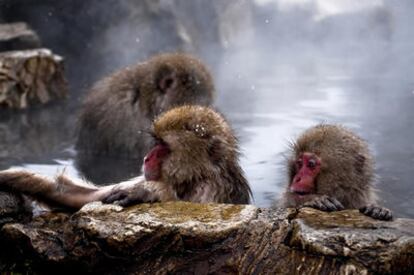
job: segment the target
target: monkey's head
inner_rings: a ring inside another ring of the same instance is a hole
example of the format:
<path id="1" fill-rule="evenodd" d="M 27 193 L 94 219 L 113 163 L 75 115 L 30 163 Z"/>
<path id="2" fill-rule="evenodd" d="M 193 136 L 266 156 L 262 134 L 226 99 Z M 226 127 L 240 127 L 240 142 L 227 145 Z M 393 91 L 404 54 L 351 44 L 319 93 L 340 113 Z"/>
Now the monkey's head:
<path id="1" fill-rule="evenodd" d="M 335 125 L 319 125 L 306 130 L 292 146 L 292 154 L 289 160 L 289 183 L 287 192 L 287 196 L 295 205 L 299 205 L 311 199 L 312 195 L 326 195 L 334 197 L 343 203 L 346 208 L 348 201 L 347 194 L 367 194 L 373 179 L 373 165 L 371 156 L 366 143 L 360 138 L 350 131 L 343 127 Z"/>
<path id="2" fill-rule="evenodd" d="M 145 112 L 151 117 L 153 117 L 174 107 L 188 104 L 208 106 L 212 104 L 215 91 L 212 78 L 207 68 L 200 60 L 185 54 L 174 53 L 176 54 L 162 54 L 154 57 L 144 64 L 145 71 L 142 76 L 138 94 L 140 109 Z"/>
<path id="3" fill-rule="evenodd" d="M 154 146 L 146 156 L 144 160 L 144 173 L 147 180 L 160 181 L 166 182 L 177 185 L 184 184 L 189 184 L 192 182 L 202 182 L 206 180 L 218 180 L 229 171 L 235 170 L 234 164 L 238 170 L 238 148 L 237 141 L 231 129 L 228 124 L 222 116 L 208 107 L 196 106 L 182 106 L 173 109 L 163 114 L 154 121 L 153 126 L 153 134 L 155 141 Z"/>

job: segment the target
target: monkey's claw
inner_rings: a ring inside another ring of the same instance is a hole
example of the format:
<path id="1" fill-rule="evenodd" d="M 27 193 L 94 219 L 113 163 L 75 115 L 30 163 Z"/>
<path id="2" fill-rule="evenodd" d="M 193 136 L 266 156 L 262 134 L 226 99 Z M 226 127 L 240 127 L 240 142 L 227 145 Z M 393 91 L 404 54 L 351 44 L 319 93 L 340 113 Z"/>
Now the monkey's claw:
<path id="1" fill-rule="evenodd" d="M 366 215 L 375 219 L 388 221 L 393 219 L 393 216 L 392 211 L 386 208 L 374 205 L 368 205 L 359 209 L 359 211 L 365 215 Z"/>
<path id="2" fill-rule="evenodd" d="M 154 194 L 144 188 L 135 186 L 134 188 L 125 190 L 121 189 L 117 189 L 112 191 L 107 197 L 102 200 L 103 203 L 113 203 L 124 207 L 139 203 L 154 202 L 159 201 L 159 197 Z"/>
<path id="3" fill-rule="evenodd" d="M 310 201 L 303 204 L 304 207 L 309 207 L 317 209 L 323 211 L 331 212 L 334 211 L 339 211 L 344 209 L 344 207 L 336 198 L 325 196 L 319 196 L 321 197 L 317 197 Z"/>
<path id="4" fill-rule="evenodd" d="M 116 190 L 111 193 L 105 198 L 101 201 L 104 203 L 109 204 L 114 203 L 118 201 L 123 200 L 128 197 L 128 192 L 124 190 Z"/>

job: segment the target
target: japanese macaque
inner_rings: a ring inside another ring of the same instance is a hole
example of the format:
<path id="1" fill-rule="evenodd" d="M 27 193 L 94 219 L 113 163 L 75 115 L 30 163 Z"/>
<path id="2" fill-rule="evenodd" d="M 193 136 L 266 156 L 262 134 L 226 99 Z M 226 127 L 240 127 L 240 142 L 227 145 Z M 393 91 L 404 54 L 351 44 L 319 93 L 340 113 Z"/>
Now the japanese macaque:
<path id="1" fill-rule="evenodd" d="M 62 175 L 52 180 L 24 171 L 0 171 L 0 188 L 5 188 L 17 192 L 21 192 L 40 200 L 67 207 L 77 209 L 89 202 L 95 201 L 116 202 L 121 205 L 129 205 L 134 203 L 147 202 L 181 200 L 202 203 L 214 202 L 219 203 L 249 204 L 251 195 L 251 191 L 238 162 L 239 152 L 238 143 L 231 128 L 222 116 L 208 107 L 196 106 L 180 106 L 164 113 L 154 121 L 151 132 L 153 143 L 152 147 L 145 157 L 143 167 L 144 175 L 126 182 L 100 187 L 84 183 L 76 183 Z"/>
<path id="2" fill-rule="evenodd" d="M 311 207 L 325 211 L 337 211 L 345 209 L 358 209 L 363 213 L 374 218 L 384 220 L 392 220 L 392 214 L 390 210 L 374 205 L 375 199 L 375 193 L 372 185 L 374 178 L 373 161 L 367 145 L 362 139 L 344 127 L 333 125 L 319 125 L 306 130 L 292 146 L 292 152 L 288 163 L 289 183 L 286 190 L 283 203 L 285 207 Z"/>
<path id="3" fill-rule="evenodd" d="M 203 105 L 208 106 L 212 104 L 215 91 L 212 78 L 207 68 L 200 60 L 185 54 L 176 53 L 156 55 L 145 62 L 134 65 L 118 71 L 96 83 L 91 90 L 84 101 L 79 117 L 79 123 L 76 149 L 81 153 L 104 156 L 111 156 L 141 159 L 149 148 L 150 137 L 146 131 L 151 125 L 152 120 L 161 113 L 173 107 L 189 104 Z M 86 164 L 93 164 L 92 160 Z"/>

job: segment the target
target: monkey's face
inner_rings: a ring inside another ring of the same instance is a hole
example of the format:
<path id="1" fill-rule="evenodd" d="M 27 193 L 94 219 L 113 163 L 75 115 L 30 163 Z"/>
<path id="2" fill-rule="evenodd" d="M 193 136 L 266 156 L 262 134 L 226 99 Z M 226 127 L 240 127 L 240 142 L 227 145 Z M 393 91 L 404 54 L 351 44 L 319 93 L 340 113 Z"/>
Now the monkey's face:
<path id="1" fill-rule="evenodd" d="M 159 143 L 155 144 L 148 154 L 144 157 L 144 171 L 145 179 L 148 181 L 156 181 L 160 179 L 161 175 L 161 166 L 164 159 L 170 154 L 170 150 L 168 145 L 162 142 L 157 142 Z"/>
<path id="2" fill-rule="evenodd" d="M 371 182 L 373 176 L 372 161 L 367 146 L 363 140 L 350 131 L 340 126 L 332 125 L 319 125 L 309 129 L 302 134 L 293 146 L 292 158 L 289 162 L 289 181 L 287 193 L 288 197 L 293 201 L 295 205 L 299 205 L 311 199 L 315 195 L 324 195 L 336 197 L 338 199 L 345 197 L 346 193 L 356 189 L 360 190 L 364 190 L 368 188 Z"/>
<path id="3" fill-rule="evenodd" d="M 222 117 L 212 110 L 206 107 L 196 106 L 182 106 L 171 110 L 163 114 L 154 121 L 153 128 L 153 133 L 156 143 L 144 159 L 144 173 L 147 180 L 152 180 L 168 182 L 174 184 L 178 184 L 192 182 L 197 182 L 218 177 L 221 169 L 225 169 L 226 164 L 230 161 L 234 162 L 237 157 L 237 150 L 236 141 L 228 125 Z"/>
<path id="4" fill-rule="evenodd" d="M 321 170 L 321 166 L 322 162 L 320 158 L 314 153 L 308 152 L 304 152 L 297 154 L 296 158 L 290 163 L 291 179 L 288 192 L 289 192 L 291 197 L 298 203 L 302 202 L 307 200 L 307 196 L 314 194 L 316 191 L 316 183 L 317 177 Z"/>

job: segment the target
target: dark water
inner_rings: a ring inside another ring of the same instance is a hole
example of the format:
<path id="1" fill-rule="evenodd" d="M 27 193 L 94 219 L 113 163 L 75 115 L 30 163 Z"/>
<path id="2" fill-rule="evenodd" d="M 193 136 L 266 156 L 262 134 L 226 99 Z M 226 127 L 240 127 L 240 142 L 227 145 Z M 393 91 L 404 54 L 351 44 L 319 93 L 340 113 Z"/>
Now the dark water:
<path id="1" fill-rule="evenodd" d="M 269 54 L 244 53 L 223 59 L 223 65 L 215 70 L 219 93 L 218 106 L 231 122 L 240 138 L 243 155 L 241 162 L 253 190 L 255 204 L 259 206 L 269 206 L 282 190 L 285 182 L 284 155 L 290 142 L 303 130 L 318 123 L 341 123 L 351 128 L 367 140 L 376 159 L 376 169 L 379 176 L 377 183 L 382 204 L 397 212 L 399 216 L 414 218 L 414 186 L 412 182 L 414 162 L 414 86 L 413 70 L 404 67 L 406 74 L 400 74 L 404 62 L 384 71 L 363 71 L 368 67 L 365 61 L 344 59 L 314 58 L 304 61 L 304 58 L 284 58 L 276 55 L 269 61 Z M 75 153 L 73 149 L 73 127 L 77 104 L 72 102 L 71 107 L 63 103 L 45 109 L 15 114 L 2 113 L 0 119 L 0 168 L 21 167 L 40 173 L 52 176 L 62 172 L 74 177 L 81 177 L 74 164 Z M 108 169 L 96 170 L 96 174 L 105 177 L 129 178 L 134 163 L 122 163 L 117 160 L 107 160 L 106 164 L 111 165 L 115 175 L 108 174 Z M 140 170 L 137 164 L 136 171 Z"/>

